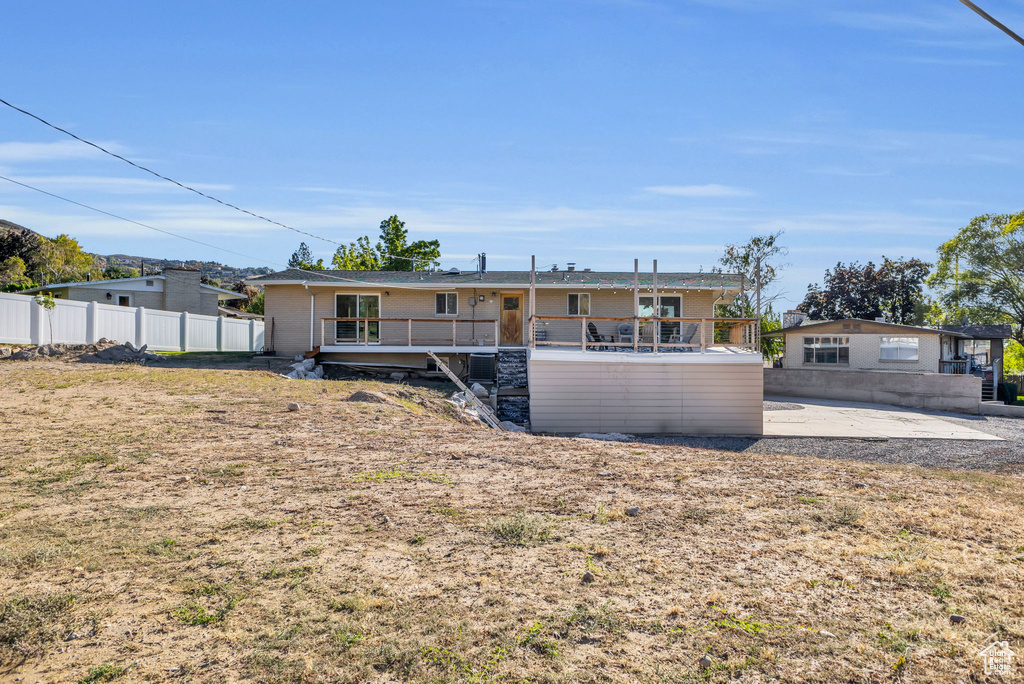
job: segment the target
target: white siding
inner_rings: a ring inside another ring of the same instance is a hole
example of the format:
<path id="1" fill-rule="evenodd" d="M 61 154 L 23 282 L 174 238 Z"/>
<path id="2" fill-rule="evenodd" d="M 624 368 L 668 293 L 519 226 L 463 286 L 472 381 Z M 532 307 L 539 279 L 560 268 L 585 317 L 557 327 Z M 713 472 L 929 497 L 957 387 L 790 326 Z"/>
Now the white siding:
<path id="1" fill-rule="evenodd" d="M 530 358 L 529 365 L 531 414 L 531 429 L 537 432 L 619 432 L 637 434 L 705 434 L 760 435 L 762 431 L 763 371 L 760 363 L 712 363 L 683 356 L 662 362 L 576 361 Z"/>

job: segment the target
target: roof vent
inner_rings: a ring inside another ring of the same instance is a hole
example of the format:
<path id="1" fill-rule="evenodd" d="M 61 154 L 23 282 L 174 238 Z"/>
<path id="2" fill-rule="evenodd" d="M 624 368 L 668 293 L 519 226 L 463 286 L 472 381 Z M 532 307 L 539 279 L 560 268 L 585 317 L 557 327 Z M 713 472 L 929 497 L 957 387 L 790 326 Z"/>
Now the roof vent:
<path id="1" fill-rule="evenodd" d="M 459 268 L 455 267 L 452 267 L 446 272 L 450 275 L 460 275 L 461 272 Z"/>
<path id="2" fill-rule="evenodd" d="M 576 262 L 568 262 L 567 267 L 567 271 L 571 272 L 575 271 Z"/>
<path id="3" fill-rule="evenodd" d="M 591 268 L 584 268 L 583 271 L 586 272 L 591 272 Z"/>

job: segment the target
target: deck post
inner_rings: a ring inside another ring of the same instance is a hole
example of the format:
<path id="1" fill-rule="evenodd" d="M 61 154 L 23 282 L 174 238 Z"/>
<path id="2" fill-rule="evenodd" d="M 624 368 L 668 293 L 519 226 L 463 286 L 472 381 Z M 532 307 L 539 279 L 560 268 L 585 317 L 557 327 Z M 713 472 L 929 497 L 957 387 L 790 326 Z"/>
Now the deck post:
<path id="1" fill-rule="evenodd" d="M 581 335 L 582 351 L 587 352 L 587 324 L 586 317 L 581 317 Z"/>
<path id="2" fill-rule="evenodd" d="M 411 318 L 407 320 L 407 346 L 412 346 L 412 320 Z"/>
<path id="3" fill-rule="evenodd" d="M 494 321 L 494 343 L 496 347 L 499 346 L 500 336 L 500 318 Z"/>
<path id="4" fill-rule="evenodd" d="M 529 342 L 530 348 L 535 348 L 536 335 L 535 306 L 536 270 L 536 256 L 531 254 L 531 269 L 529 299 L 529 318 L 528 333 L 530 337 Z M 498 328 L 496 325 L 496 339 L 495 344 L 498 345 Z"/>
<path id="5" fill-rule="evenodd" d="M 326 342 L 325 333 L 325 327 L 326 321 L 323 319 L 321 319 L 321 337 L 320 335 L 321 343 L 321 347 L 325 346 L 325 340 Z"/>
<path id="6" fill-rule="evenodd" d="M 639 321 L 639 295 L 638 272 L 638 259 L 634 259 L 634 277 L 633 284 L 634 304 L 633 349 L 634 354 L 638 352 L 638 344 L 640 328 Z"/>
<path id="7" fill-rule="evenodd" d="M 364 346 L 368 346 L 368 339 L 369 319 L 364 319 Z"/>
<path id="8" fill-rule="evenodd" d="M 653 343 L 653 353 L 658 353 L 658 344 L 660 340 L 660 309 L 657 288 L 658 284 L 657 273 L 657 260 L 653 259 L 653 266 L 652 297 L 653 301 L 655 321 L 652 339 Z"/>

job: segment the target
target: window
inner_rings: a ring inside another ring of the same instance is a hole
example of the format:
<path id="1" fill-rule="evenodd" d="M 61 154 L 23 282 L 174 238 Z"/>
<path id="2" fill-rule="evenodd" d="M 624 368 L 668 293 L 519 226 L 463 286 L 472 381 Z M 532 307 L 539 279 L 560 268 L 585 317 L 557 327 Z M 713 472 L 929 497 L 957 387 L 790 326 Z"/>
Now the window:
<path id="1" fill-rule="evenodd" d="M 849 364 L 849 337 L 804 337 L 804 364 Z"/>
<path id="2" fill-rule="evenodd" d="M 975 366 L 989 366 L 991 340 L 960 340 L 962 355 L 973 362 Z"/>
<path id="3" fill-rule="evenodd" d="M 440 292 L 435 294 L 435 315 L 457 315 L 458 302 L 457 293 L 451 292 Z"/>
<path id="4" fill-rule="evenodd" d="M 118 306 L 127 307 L 131 306 L 131 300 L 129 295 L 118 295 L 117 302 Z"/>
<path id="5" fill-rule="evenodd" d="M 590 293 L 572 293 L 567 295 L 567 315 L 590 316 Z"/>
<path id="6" fill-rule="evenodd" d="M 880 361 L 919 361 L 919 337 L 886 337 L 884 336 L 880 338 Z"/>
<path id="7" fill-rule="evenodd" d="M 145 283 L 147 287 L 153 287 L 155 284 L 153 280 L 146 280 Z"/>
<path id="8" fill-rule="evenodd" d="M 380 296 L 376 294 L 336 294 L 336 303 L 335 314 L 337 318 L 362 319 L 375 319 L 380 317 Z M 336 321 L 335 334 L 335 343 L 366 343 L 370 342 L 379 343 L 379 321 L 369 320 L 349 320 L 347 321 Z"/>

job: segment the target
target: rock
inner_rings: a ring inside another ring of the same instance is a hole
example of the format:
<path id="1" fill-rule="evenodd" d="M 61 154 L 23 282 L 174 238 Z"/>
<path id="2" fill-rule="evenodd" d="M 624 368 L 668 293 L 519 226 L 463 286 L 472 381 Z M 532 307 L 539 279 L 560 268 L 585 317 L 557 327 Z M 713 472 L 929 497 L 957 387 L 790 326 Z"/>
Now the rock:
<path id="1" fill-rule="evenodd" d="M 835 638 L 837 638 L 835 634 L 830 632 L 826 630 L 819 630 L 819 634 L 830 637 Z"/>
<path id="2" fill-rule="evenodd" d="M 700 659 L 699 664 L 702 668 L 706 668 L 710 667 L 713 663 L 711 657 L 706 654 Z"/>
<path id="3" fill-rule="evenodd" d="M 367 390 L 358 390 L 348 397 L 345 401 L 353 402 L 376 403 L 390 403 L 390 399 L 385 395 L 379 392 Z"/>
<path id="4" fill-rule="evenodd" d="M 286 407 L 288 411 L 294 412 L 295 411 L 299 411 L 300 409 L 300 405 L 296 402 L 289 402 Z"/>
<path id="5" fill-rule="evenodd" d="M 70 641 L 75 640 L 79 638 L 79 634 L 72 632 L 65 639 L 65 641 Z"/>
<path id="6" fill-rule="evenodd" d="M 511 422 L 512 421 L 502 421 L 502 425 L 504 426 L 507 431 L 514 432 L 526 432 L 526 428 Z"/>
<path id="7" fill-rule="evenodd" d="M 631 506 L 633 507 L 628 507 L 625 511 L 626 516 L 634 517 L 639 516 L 641 512 L 640 508 L 636 506 Z"/>
<path id="8" fill-rule="evenodd" d="M 862 489 L 866 489 L 870 487 L 871 486 L 865 483 L 860 482 L 856 483 L 855 483 L 854 487 L 857 488 Z"/>
<path id="9" fill-rule="evenodd" d="M 585 571 L 582 576 L 582 582 L 587 583 L 592 583 L 596 578 L 594 574 L 589 571 Z"/>
<path id="10" fill-rule="evenodd" d="M 959 615 L 954 614 L 950 616 L 950 622 L 953 624 L 962 624 L 966 622 L 966 617 Z"/>
<path id="11" fill-rule="evenodd" d="M 392 380 L 399 381 L 403 381 L 408 377 L 407 373 L 401 372 L 393 372 L 388 377 Z"/>
<path id="12" fill-rule="evenodd" d="M 470 390 L 473 394 L 479 398 L 488 398 L 488 390 L 484 386 L 479 383 L 473 383 Z"/>
<path id="13" fill-rule="evenodd" d="M 635 438 L 631 435 L 620 433 L 583 433 L 576 435 L 579 438 L 590 439 L 603 441 L 626 442 L 634 441 Z"/>
<path id="14" fill-rule="evenodd" d="M 11 357 L 13 352 L 11 347 L 0 347 L 0 358 L 4 358 Z"/>
<path id="15" fill-rule="evenodd" d="M 299 362 L 303 361 L 305 357 L 301 354 L 297 354 L 294 358 L 294 362 Z"/>

